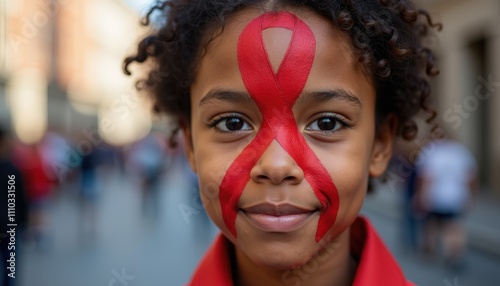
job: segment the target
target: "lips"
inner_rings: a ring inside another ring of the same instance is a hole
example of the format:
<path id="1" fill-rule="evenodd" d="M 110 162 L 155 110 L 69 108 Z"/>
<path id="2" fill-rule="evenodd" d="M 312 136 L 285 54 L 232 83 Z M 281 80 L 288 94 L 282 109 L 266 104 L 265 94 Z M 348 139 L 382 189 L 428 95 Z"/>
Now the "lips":
<path id="1" fill-rule="evenodd" d="M 313 209 L 307 209 L 288 204 L 278 204 L 265 203 L 241 209 L 244 218 L 255 227 L 265 232 L 277 232 L 282 233 L 291 232 L 296 230 L 303 226 L 312 219 L 313 215 L 319 210 Z"/>

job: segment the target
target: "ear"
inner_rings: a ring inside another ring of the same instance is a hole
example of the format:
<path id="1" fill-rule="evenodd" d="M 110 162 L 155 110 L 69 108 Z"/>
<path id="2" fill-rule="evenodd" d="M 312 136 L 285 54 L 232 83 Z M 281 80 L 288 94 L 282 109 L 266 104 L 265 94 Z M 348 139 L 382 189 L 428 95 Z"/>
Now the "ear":
<path id="1" fill-rule="evenodd" d="M 371 177 L 377 177 L 382 175 L 385 171 L 387 167 L 392 156 L 394 142 L 396 134 L 397 126 L 397 118 L 392 114 L 388 116 L 384 121 L 380 123 L 376 131 L 375 137 L 372 149 L 370 162 L 369 173 Z"/>
<path id="2" fill-rule="evenodd" d="M 180 123 L 181 131 L 182 129 L 183 139 L 183 146 L 186 157 L 191 168 L 195 173 L 197 173 L 196 164 L 194 157 L 194 152 L 192 136 L 191 128 L 190 127 L 188 123 L 182 122 L 184 123 Z"/>

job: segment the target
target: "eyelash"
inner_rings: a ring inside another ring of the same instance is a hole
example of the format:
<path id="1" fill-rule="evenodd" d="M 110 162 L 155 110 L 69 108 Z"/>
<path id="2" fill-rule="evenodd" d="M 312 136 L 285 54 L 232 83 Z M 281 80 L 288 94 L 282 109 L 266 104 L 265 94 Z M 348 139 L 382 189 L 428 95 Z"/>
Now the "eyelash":
<path id="1" fill-rule="evenodd" d="M 335 113 L 321 113 L 312 121 L 306 126 L 306 130 L 313 132 L 319 132 L 325 135 L 327 135 L 335 133 L 340 131 L 342 130 L 314 130 L 308 129 L 308 127 L 318 120 L 325 118 L 333 118 L 336 122 L 342 126 L 339 128 L 352 128 L 353 124 L 343 116 L 340 115 Z"/>
<path id="2" fill-rule="evenodd" d="M 236 113 L 231 113 L 227 114 L 224 114 L 215 116 L 210 122 L 208 126 L 216 131 L 216 132 L 226 134 L 238 132 L 239 131 L 226 131 L 222 130 L 219 128 L 217 128 L 217 125 L 223 121 L 232 118 L 237 118 L 242 120 L 251 127 L 254 128 L 248 122 L 242 114 Z M 249 131 L 247 130 L 239 130 L 240 132 L 243 131 Z"/>
<path id="3" fill-rule="evenodd" d="M 329 135 L 343 130 L 313 130 L 307 128 L 318 120 L 325 118 L 333 118 L 337 123 L 341 125 L 340 129 L 341 128 L 352 128 L 353 124 L 348 121 L 345 117 L 335 113 L 323 113 L 318 115 L 315 119 L 308 124 L 305 129 L 310 132 L 320 133 L 324 135 Z M 216 126 L 225 120 L 232 118 L 237 118 L 242 120 L 251 127 L 252 127 L 245 118 L 245 117 L 238 113 L 231 113 L 225 114 L 215 116 L 208 124 L 208 126 L 216 131 L 216 132 L 225 134 L 238 132 L 239 131 L 247 131 L 249 130 L 227 131 L 222 130 Z"/>

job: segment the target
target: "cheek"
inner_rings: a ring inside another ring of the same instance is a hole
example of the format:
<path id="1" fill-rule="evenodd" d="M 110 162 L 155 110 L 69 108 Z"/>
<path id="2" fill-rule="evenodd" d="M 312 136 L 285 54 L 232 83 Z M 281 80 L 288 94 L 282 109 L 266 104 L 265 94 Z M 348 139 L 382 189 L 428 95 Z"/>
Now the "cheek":
<path id="1" fill-rule="evenodd" d="M 343 148 L 339 155 L 334 156 L 335 160 L 326 163 L 332 177 L 338 188 L 340 194 L 347 195 L 353 192 L 356 192 L 361 182 L 368 176 L 369 160 L 369 154 L 365 148 L 354 148 L 353 143 L 347 148 Z"/>
<path id="2" fill-rule="evenodd" d="M 218 227 L 230 238 L 230 233 L 227 229 L 224 223 L 219 196 L 219 191 L 221 183 L 226 173 L 230 166 L 232 161 L 236 158 L 237 154 L 233 154 L 230 152 L 219 151 L 210 144 L 202 144 L 195 147 L 195 153 L 194 153 L 199 181 L 199 188 L 202 201 L 205 209 L 207 213 Z"/>
<path id="3" fill-rule="evenodd" d="M 360 143 L 354 143 L 350 140 L 344 143 L 340 143 L 333 148 L 317 150 L 315 151 L 319 158 L 328 158 L 328 160 L 322 160 L 322 162 L 332 178 L 337 188 L 339 196 L 340 204 L 336 224 L 338 226 L 344 225 L 357 216 L 361 207 L 366 191 L 369 173 L 369 162 L 370 154 L 368 145 Z M 368 141 L 358 140 L 356 142 L 366 142 Z"/>
<path id="4" fill-rule="evenodd" d="M 368 171 L 370 159 L 370 147 L 366 144 L 362 143 L 369 141 L 365 138 L 361 139 L 347 140 L 343 142 L 335 143 L 328 143 L 323 146 L 314 146 L 313 150 L 316 154 L 329 173 L 338 189 L 339 194 L 353 191 L 353 187 L 359 184 L 359 183 L 363 178 L 368 177 L 369 172 Z"/>
<path id="5" fill-rule="evenodd" d="M 368 161 L 364 158 L 349 157 L 351 158 L 340 159 L 338 164 L 341 164 L 342 168 L 337 167 L 332 167 L 333 173 L 331 174 L 333 179 L 337 186 L 341 203 L 339 212 L 343 212 L 343 209 L 348 208 L 349 210 L 356 199 L 358 203 L 362 203 L 367 186 L 369 172 L 368 169 Z"/>
<path id="6" fill-rule="evenodd" d="M 207 213 L 211 218 L 214 223 L 221 229 L 224 229 L 224 223 L 222 217 L 222 213 L 219 198 L 219 187 L 225 173 L 224 170 L 224 166 L 218 166 L 221 168 L 218 170 L 215 168 L 207 168 L 202 165 L 202 169 L 198 169 L 199 185 L 200 196 L 204 207 Z"/>

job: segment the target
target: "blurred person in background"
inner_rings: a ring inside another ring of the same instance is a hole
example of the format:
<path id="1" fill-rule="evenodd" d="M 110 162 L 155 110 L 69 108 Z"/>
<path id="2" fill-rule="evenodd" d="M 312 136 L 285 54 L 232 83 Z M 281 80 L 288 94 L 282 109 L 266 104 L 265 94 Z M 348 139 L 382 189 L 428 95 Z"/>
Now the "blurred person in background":
<path id="1" fill-rule="evenodd" d="M 133 144 L 129 150 L 128 161 L 131 171 L 138 175 L 141 187 L 142 201 L 142 210 L 144 215 L 151 215 L 154 217 L 158 216 L 159 208 L 159 190 L 161 178 L 164 170 L 170 163 L 170 159 L 166 152 L 165 139 L 161 135 L 154 133 L 149 133 L 145 137 Z"/>
<path id="2" fill-rule="evenodd" d="M 49 131 L 43 138 L 40 144 L 39 150 L 42 161 L 44 171 L 46 175 L 51 181 L 53 187 L 55 191 L 61 191 L 56 189 L 63 181 L 67 170 L 61 169 L 62 166 L 68 166 L 67 158 L 68 159 L 67 155 L 69 151 L 70 147 L 66 139 L 59 133 L 55 131 Z"/>
<path id="3" fill-rule="evenodd" d="M 413 206 L 414 199 L 417 192 L 417 178 L 418 166 L 410 159 L 414 154 L 418 154 L 420 150 L 419 146 L 403 140 L 399 140 L 396 145 L 394 158 L 391 164 L 391 170 L 396 173 L 399 177 L 403 179 L 401 187 L 401 210 L 403 217 L 401 228 L 402 241 L 404 249 L 413 252 L 417 251 L 418 249 L 420 235 L 419 226 L 422 218 Z"/>
<path id="4" fill-rule="evenodd" d="M 9 272 L 7 269 L 8 266 L 6 261 L 10 258 L 10 252 L 14 250 L 16 263 L 16 272 L 19 272 L 20 258 L 20 250 L 22 243 L 23 231 L 27 222 L 28 211 L 25 191 L 23 177 L 20 170 L 13 162 L 10 138 L 5 130 L 0 127 L 0 180 L 2 193 L 0 197 L 0 207 L 1 211 L 0 222 L 0 246 L 1 250 L 0 255 L 1 260 L 0 264 L 2 276 L 0 280 L 0 285 L 7 286 L 15 285 L 16 280 L 8 276 Z M 10 178 L 13 178 L 15 191 L 15 222 L 17 226 L 15 229 L 15 249 L 9 246 L 10 238 L 7 234 L 8 230 L 7 223 L 13 223 L 8 221 L 8 199 L 13 197 L 7 194 Z"/>
<path id="5" fill-rule="evenodd" d="M 97 172 L 97 168 L 100 162 L 99 154 L 95 147 L 90 149 L 89 151 L 82 155 L 80 167 L 80 185 L 79 189 L 80 209 L 80 229 L 82 242 L 85 243 L 96 239 L 97 231 L 97 210 L 96 206 L 99 195 L 99 188 Z"/>
<path id="6" fill-rule="evenodd" d="M 427 215 L 423 230 L 423 250 L 425 254 L 432 255 L 436 252 L 438 239 L 441 238 L 444 254 L 447 264 L 455 270 L 461 270 L 464 265 L 464 256 L 467 242 L 466 235 L 462 222 L 464 216 L 472 201 L 472 192 L 477 189 L 477 167 L 476 160 L 468 149 L 459 143 L 451 140 L 441 140 L 431 142 L 425 147 L 426 151 L 418 176 L 418 208 Z"/>
<path id="7" fill-rule="evenodd" d="M 417 192 L 417 186 L 416 182 L 417 178 L 418 170 L 417 166 L 413 165 L 412 164 L 409 175 L 405 180 L 403 205 L 404 209 L 403 210 L 405 219 L 404 222 L 404 236 L 406 239 L 406 244 L 409 250 L 413 252 L 417 251 L 418 247 L 419 235 L 420 235 L 419 228 L 420 218 L 418 214 L 412 206 L 415 195 Z"/>
<path id="8" fill-rule="evenodd" d="M 45 160 L 51 160 L 42 155 L 43 149 L 40 144 L 34 144 L 32 145 L 17 145 L 14 151 L 15 155 L 15 162 L 19 167 L 23 176 L 25 177 L 27 198 L 29 207 L 29 213 L 28 226 L 26 230 L 27 237 L 30 243 L 34 243 L 35 247 L 41 250 L 47 250 L 49 246 L 48 222 L 47 207 L 52 194 L 52 190 L 55 182 L 47 175 Z"/>

